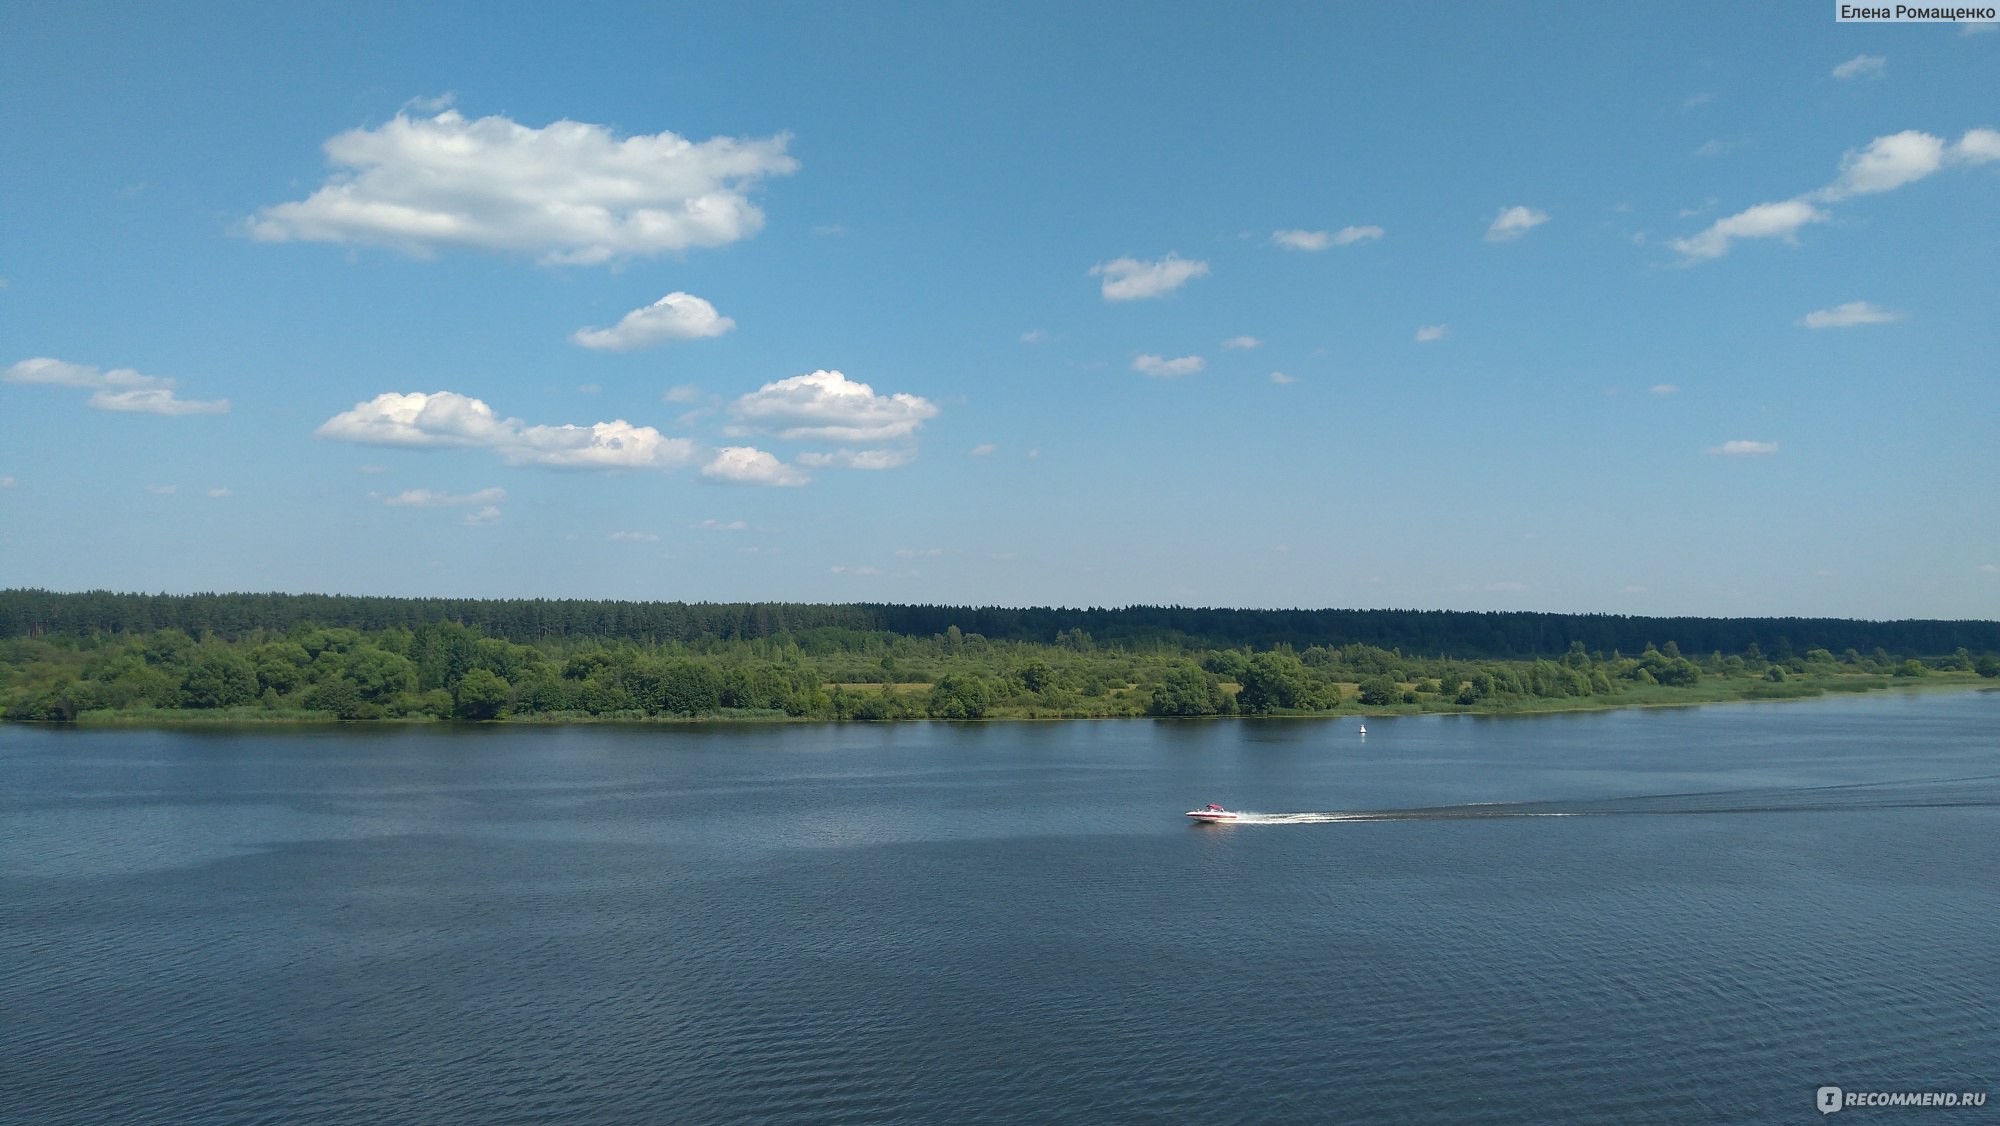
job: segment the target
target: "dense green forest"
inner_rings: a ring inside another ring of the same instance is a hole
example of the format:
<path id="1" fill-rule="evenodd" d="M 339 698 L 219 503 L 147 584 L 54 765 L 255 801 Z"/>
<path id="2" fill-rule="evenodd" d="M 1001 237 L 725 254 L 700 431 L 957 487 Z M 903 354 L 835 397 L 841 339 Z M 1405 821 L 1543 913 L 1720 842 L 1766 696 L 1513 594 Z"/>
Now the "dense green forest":
<path id="1" fill-rule="evenodd" d="M 1971 683 L 2000 675 L 2000 624 L 1988 622 L 1855 622 L 1813 619 L 1671 619 L 1398 611 L 1243 611 L 1142 607 L 1114 610 L 390 599 L 270 594 L 160 596 L 0 591 L 0 709 L 8 720 L 71 721 L 462 719 L 628 720 L 715 717 L 857 720 L 1536 710 L 1807 696 L 1923 681 Z"/>
<path id="2" fill-rule="evenodd" d="M 1671 639 L 1688 652 L 1744 653 L 1752 644 L 1781 658 L 1812 649 L 1890 652 L 1919 657 L 2000 650 L 2000 621 L 1872 621 L 1814 618 L 1714 618 L 1404 610 L 1258 610 L 1141 606 L 1118 608 L 1020 608 L 869 604 L 707 603 L 519 599 L 485 600 L 250 593 L 165 595 L 11 589 L 0 591 L 0 638 L 142 633 L 171 629 L 228 640 L 308 625 L 375 631 L 455 621 L 490 637 L 526 645 L 559 639 L 691 644 L 804 635 L 823 630 L 933 638 L 951 627 L 995 641 L 1049 643 L 1059 635 L 1081 630 L 1103 645 L 1205 649 L 1366 645 L 1458 659 L 1560 657 L 1578 642 L 1591 652 L 1636 652 Z"/>

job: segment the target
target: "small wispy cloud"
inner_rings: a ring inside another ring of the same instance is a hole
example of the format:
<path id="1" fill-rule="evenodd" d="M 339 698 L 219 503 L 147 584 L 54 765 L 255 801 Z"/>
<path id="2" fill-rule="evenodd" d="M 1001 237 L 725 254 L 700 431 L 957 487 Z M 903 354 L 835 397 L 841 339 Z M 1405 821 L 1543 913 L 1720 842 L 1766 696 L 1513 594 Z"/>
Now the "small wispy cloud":
<path id="1" fill-rule="evenodd" d="M 1154 354 L 1140 354 L 1134 360 L 1130 369 L 1155 378 L 1173 378 L 1198 373 L 1205 368 L 1205 360 L 1197 354 L 1170 359 Z"/>
<path id="2" fill-rule="evenodd" d="M 1660 383 L 1653 385 L 1648 389 L 1651 394 L 1662 396 L 1672 395 L 1678 393 L 1679 389 L 1677 385 L 1670 383 Z"/>
<path id="3" fill-rule="evenodd" d="M 1311 252 L 1319 252 L 1334 246 L 1343 246 L 1379 239 L 1386 233 L 1380 226 L 1364 226 L 1350 226 L 1333 233 L 1327 230 L 1283 229 L 1273 231 L 1269 239 L 1272 244 L 1286 249 Z"/>
<path id="4" fill-rule="evenodd" d="M 1881 78 L 1886 72 L 1886 57 L 1862 54 L 1838 64 L 1831 73 L 1834 78 L 1842 80 L 1849 80 L 1861 77 Z"/>
<path id="5" fill-rule="evenodd" d="M 18 483 L 17 479 L 10 475 L 0 475 L 0 489 L 9 489 L 17 487 Z"/>
<path id="6" fill-rule="evenodd" d="M 1104 301 L 1124 301 L 1159 297 L 1171 292 L 1193 279 L 1209 274 L 1209 264 L 1205 261 L 1185 259 L 1171 253 L 1164 258 L 1150 261 L 1124 257 L 1093 266 L 1088 275 L 1102 278 L 1101 291 Z"/>
<path id="7" fill-rule="evenodd" d="M 1249 335 L 1238 335 L 1222 342 L 1221 346 L 1226 349 L 1237 350 L 1250 350 L 1261 346 L 1263 341 L 1256 337 Z"/>
<path id="8" fill-rule="evenodd" d="M 748 529 L 747 522 L 740 520 L 724 522 L 713 519 L 707 519 L 694 526 L 699 530 L 734 532 L 740 532 Z"/>
<path id="9" fill-rule="evenodd" d="M 656 534 L 637 531 L 617 531 L 608 535 L 607 540 L 613 542 L 625 542 L 648 543 L 659 542 L 661 537 Z"/>
<path id="10" fill-rule="evenodd" d="M 150 484 L 145 487 L 147 492 L 154 495 L 174 495 L 178 490 L 178 486 L 174 485 L 166 485 Z"/>
<path id="11" fill-rule="evenodd" d="M 1414 335 L 1415 342 L 1426 343 L 1443 339 L 1448 334 L 1448 325 L 1444 324 L 1419 326 Z"/>
<path id="12" fill-rule="evenodd" d="M 872 576 L 880 573 L 878 568 L 871 566 L 858 566 L 852 567 L 840 565 L 835 565 L 829 568 L 830 573 L 837 574 L 849 574 L 863 576 Z"/>
<path id="13" fill-rule="evenodd" d="M 1685 98 L 1682 104 L 1682 109 L 1691 109 L 1712 103 L 1718 98 L 1714 92 L 1700 92 Z"/>
<path id="14" fill-rule="evenodd" d="M 207 497 L 218 499 L 232 497 L 234 494 L 232 489 L 225 487 L 215 487 L 207 490 Z"/>
<path id="15" fill-rule="evenodd" d="M 1031 344 L 1038 344 L 1048 340 L 1048 334 L 1045 330 L 1036 329 L 1021 333 L 1019 338 L 1022 343 Z"/>
<path id="16" fill-rule="evenodd" d="M 916 457 L 916 450 L 906 447 L 857 450 L 841 449 L 830 452 L 802 452 L 796 458 L 800 464 L 815 467 L 827 467 L 863 470 L 888 470 L 907 464 Z"/>
<path id="17" fill-rule="evenodd" d="M 45 357 L 37 357 L 15 363 L 0 373 L 0 380 L 13 383 L 53 385 L 92 390 L 87 405 L 95 409 L 123 413 L 141 413 L 170 416 L 228 413 L 230 403 L 225 399 L 205 401 L 179 399 L 174 392 L 176 381 L 169 378 L 145 375 L 133 369 L 104 369 Z"/>
<path id="18" fill-rule="evenodd" d="M 998 448 L 997 444 L 991 443 L 984 443 L 974 446 L 970 451 L 970 456 L 979 457 L 984 457 L 989 456 L 997 452 Z"/>
<path id="19" fill-rule="evenodd" d="M 1727 456 L 1759 456 L 1776 454 L 1779 448 L 1777 443 L 1749 440 L 1732 440 L 1706 450 L 1708 454 Z"/>
<path id="20" fill-rule="evenodd" d="M 507 494 L 504 488 L 490 487 L 468 494 L 456 495 L 422 488 L 409 490 L 383 499 L 385 504 L 393 506 L 422 507 L 450 507 L 492 504 L 506 499 Z"/>
<path id="21" fill-rule="evenodd" d="M 467 526 L 489 526 L 497 523 L 501 520 L 502 512 L 497 506 L 487 505 L 465 515 L 459 522 Z"/>
<path id="22" fill-rule="evenodd" d="M 1493 221 L 1485 235 L 1485 240 L 1489 242 L 1507 242 L 1517 240 L 1532 229 L 1549 221 L 1549 213 L 1525 206 L 1514 206 L 1502 209 Z"/>
<path id="23" fill-rule="evenodd" d="M 1273 371 L 1269 376 L 1270 382 L 1280 385 L 1290 385 L 1299 382 L 1298 377 L 1293 376 L 1279 371 Z"/>
<path id="24" fill-rule="evenodd" d="M 1882 308 L 1865 301 L 1852 301 L 1831 308 L 1811 312 L 1801 319 L 1800 323 L 1809 328 L 1817 329 L 1891 323 L 1902 319 L 1902 314 Z"/>

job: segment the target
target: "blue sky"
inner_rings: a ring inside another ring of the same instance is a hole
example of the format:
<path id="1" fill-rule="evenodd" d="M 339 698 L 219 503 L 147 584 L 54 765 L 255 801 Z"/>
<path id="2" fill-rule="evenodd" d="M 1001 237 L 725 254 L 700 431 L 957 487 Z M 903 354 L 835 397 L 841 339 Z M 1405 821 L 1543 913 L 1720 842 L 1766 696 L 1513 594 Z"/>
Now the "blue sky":
<path id="1" fill-rule="evenodd" d="M 1375 606 L 1664 614 L 1990 617 L 2000 613 L 2000 33 L 1950 25 L 1837 25 L 1828 3 L 1750 5 L 1269 5 L 332 6 L 8 4 L 0 14 L 0 586 L 453 595 L 1093 605 Z"/>

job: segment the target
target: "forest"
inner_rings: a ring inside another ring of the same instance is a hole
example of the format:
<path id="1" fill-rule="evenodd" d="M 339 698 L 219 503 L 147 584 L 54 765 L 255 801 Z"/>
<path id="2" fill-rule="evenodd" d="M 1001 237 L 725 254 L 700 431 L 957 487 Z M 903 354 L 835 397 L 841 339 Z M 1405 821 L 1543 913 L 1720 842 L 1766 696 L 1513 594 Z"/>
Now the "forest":
<path id="1" fill-rule="evenodd" d="M 1528 711 L 1798 697 L 1920 683 L 1975 683 L 2000 676 L 2000 623 L 1672 618 L 1374 610 L 1263 611 L 1142 607 L 1108 610 L 962 608 L 917 606 L 402 599 L 276 594 L 157 595 L 0 591 L 0 717 L 20 721 L 98 722 L 449 720 L 557 721 L 699 719 L 879 720 Z"/>

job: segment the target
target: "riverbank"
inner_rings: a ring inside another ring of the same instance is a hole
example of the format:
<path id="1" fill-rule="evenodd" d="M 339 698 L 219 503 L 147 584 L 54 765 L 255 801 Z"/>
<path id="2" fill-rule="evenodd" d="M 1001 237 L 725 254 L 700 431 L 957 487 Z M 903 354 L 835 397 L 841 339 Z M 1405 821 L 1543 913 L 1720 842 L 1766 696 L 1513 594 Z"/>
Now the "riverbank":
<path id="1" fill-rule="evenodd" d="M 1490 700 L 1465 705 L 1432 699 L 1375 706 L 1357 704 L 1353 684 L 1344 685 L 1342 706 L 1330 709 L 1275 709 L 1265 713 L 1183 717 L 1150 715 L 1139 706 L 1089 709 L 1001 708 L 965 722 L 1024 722 L 1159 718 L 1357 719 L 1434 714 L 1487 716 L 1540 715 L 1819 699 L 1832 695 L 2000 691 L 2000 683 L 1968 673 L 1947 673 L 1918 678 L 1859 676 L 1822 677 L 1774 683 L 1763 679 L 1727 678 L 1681 688 L 1646 686 L 1608 696 Z M 252 706 L 216 709 L 146 708 L 85 710 L 63 726 L 86 728 L 236 728 L 313 726 L 418 727 L 476 722 L 486 725 L 525 726 L 779 724 L 793 725 L 832 722 L 909 722 L 938 718 L 921 715 L 862 717 L 793 716 L 771 709 L 720 710 L 700 715 L 651 714 L 635 709 L 606 713 L 570 712 L 503 713 L 489 720 L 469 721 L 429 714 L 344 719 L 331 712 L 306 709 L 268 709 Z M 1133 685 L 1112 697 L 1136 698 L 1139 686 Z"/>

